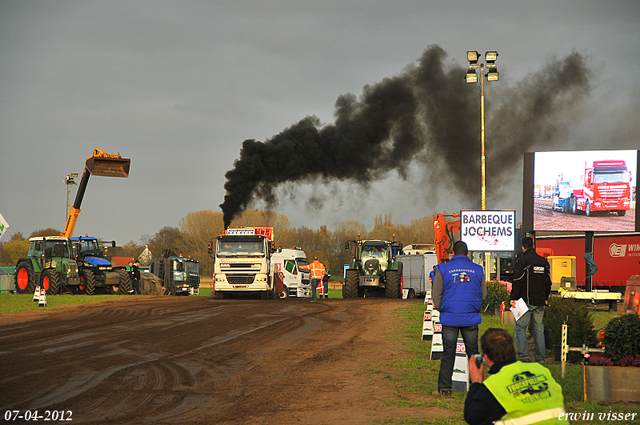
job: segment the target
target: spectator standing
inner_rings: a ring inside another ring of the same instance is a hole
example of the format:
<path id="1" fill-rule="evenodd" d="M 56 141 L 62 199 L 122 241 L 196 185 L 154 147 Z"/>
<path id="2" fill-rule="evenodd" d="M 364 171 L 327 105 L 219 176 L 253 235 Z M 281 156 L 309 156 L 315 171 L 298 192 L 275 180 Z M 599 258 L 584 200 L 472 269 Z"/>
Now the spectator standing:
<path id="1" fill-rule="evenodd" d="M 319 263 L 318 257 L 314 257 L 314 261 L 310 264 L 306 266 L 301 266 L 300 269 L 309 270 L 311 275 L 312 298 L 312 302 L 317 301 L 317 292 L 316 294 L 317 287 L 325 275 L 326 273 L 326 269 L 324 265 L 320 261 Z"/>
<path id="2" fill-rule="evenodd" d="M 471 383 L 465 402 L 464 411 L 464 420 L 471 425 L 482 425 L 514 423 L 520 424 L 549 423 L 567 423 L 559 419 L 565 412 L 561 386 L 554 380 L 549 370 L 542 365 L 517 361 L 513 338 L 505 329 L 490 328 L 481 337 L 481 346 L 483 354 L 483 364 L 478 368 L 473 357 L 469 360 L 469 375 Z M 490 376 L 483 382 L 484 363 L 488 366 Z"/>
<path id="3" fill-rule="evenodd" d="M 464 341 L 466 353 L 468 357 L 478 353 L 478 326 L 482 321 L 480 313 L 482 301 L 486 296 L 486 285 L 483 267 L 472 262 L 468 256 L 468 249 L 466 243 L 458 240 L 453 247 L 454 256 L 449 262 L 441 263 L 436 269 L 433 285 L 433 307 L 440 312 L 440 322 L 442 326 L 443 351 L 438 380 L 438 390 L 432 394 L 450 395 L 452 384 L 452 379 L 458 335 L 461 334 Z"/>
<path id="4" fill-rule="evenodd" d="M 134 294 L 135 295 L 141 295 L 140 286 L 140 268 L 139 270 L 140 263 L 139 261 L 135 261 L 133 265 L 131 274 L 132 276 L 132 283 Z"/>
<path id="5" fill-rule="evenodd" d="M 522 241 L 523 254 L 517 260 L 514 269 L 514 278 L 510 298 L 512 307 L 515 307 L 517 299 L 522 298 L 527 305 L 528 311 L 524 314 L 514 323 L 515 339 L 518 351 L 518 360 L 529 363 L 530 359 L 529 345 L 527 338 L 527 328 L 531 322 L 534 341 L 534 357 L 536 362 L 543 363 L 546 356 L 543 319 L 546 304 L 551 290 L 550 267 L 546 259 L 536 253 L 533 244 L 533 239 L 525 236 Z"/>
<path id="6" fill-rule="evenodd" d="M 323 288 L 324 298 L 328 298 L 329 289 L 328 282 L 329 284 L 330 274 L 329 270 L 325 270 L 325 274 L 322 279 L 323 284 Z"/>

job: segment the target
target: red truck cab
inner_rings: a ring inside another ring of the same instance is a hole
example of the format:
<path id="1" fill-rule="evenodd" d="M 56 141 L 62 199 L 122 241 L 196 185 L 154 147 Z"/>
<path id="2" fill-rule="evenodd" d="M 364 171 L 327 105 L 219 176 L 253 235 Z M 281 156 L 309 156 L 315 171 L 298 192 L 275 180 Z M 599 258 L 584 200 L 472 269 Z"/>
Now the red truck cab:
<path id="1" fill-rule="evenodd" d="M 574 190 L 574 195 L 576 199 L 575 209 L 584 211 L 587 216 L 596 211 L 606 211 L 615 212 L 620 216 L 624 216 L 631 206 L 631 188 L 630 184 L 631 180 L 631 174 L 624 160 L 600 160 L 585 163 L 584 178 L 584 183 L 583 188 Z"/>

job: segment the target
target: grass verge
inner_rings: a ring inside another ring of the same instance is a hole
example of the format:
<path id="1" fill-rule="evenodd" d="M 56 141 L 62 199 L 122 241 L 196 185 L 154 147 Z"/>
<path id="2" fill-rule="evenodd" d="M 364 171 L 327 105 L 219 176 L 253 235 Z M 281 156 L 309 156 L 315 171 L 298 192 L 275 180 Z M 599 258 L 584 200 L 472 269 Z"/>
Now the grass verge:
<path id="1" fill-rule="evenodd" d="M 0 314 L 21 312 L 22 311 L 42 309 L 37 302 L 33 302 L 33 294 L 14 294 L 4 293 L 0 295 Z M 119 296 L 115 295 L 56 295 L 47 297 L 47 308 L 58 308 L 74 304 L 99 302 L 108 299 L 112 299 Z"/>
<path id="2" fill-rule="evenodd" d="M 388 377 L 396 389 L 395 397 L 387 401 L 387 404 L 400 407 L 417 408 L 439 407 L 453 411 L 451 417 L 435 419 L 431 421 L 422 421 L 411 418 L 403 418 L 389 419 L 380 423 L 409 424 L 465 424 L 462 414 L 466 393 L 454 393 L 449 398 L 431 397 L 431 393 L 437 389 L 437 380 L 440 362 L 429 360 L 431 347 L 431 342 L 421 340 L 425 305 L 421 302 L 408 301 L 407 305 L 400 308 L 396 311 L 400 326 L 399 332 L 388 336 L 397 340 L 405 355 L 386 366 Z M 619 413 L 636 413 L 640 411 L 640 405 L 633 403 L 621 403 L 583 402 L 582 364 L 568 364 L 565 378 L 561 379 L 561 366 L 558 362 L 546 365 L 563 389 L 566 411 L 580 414 L 593 413 L 594 420 L 571 420 L 571 424 L 621 423 L 617 421 L 598 420 L 598 414 Z M 499 316 L 483 315 L 483 321 L 479 329 L 480 336 L 490 327 L 506 328 L 513 336 L 513 325 L 501 325 Z M 596 312 L 593 323 L 602 328 L 610 319 L 621 315 L 615 312 Z M 640 420 L 631 423 L 640 424 Z"/>

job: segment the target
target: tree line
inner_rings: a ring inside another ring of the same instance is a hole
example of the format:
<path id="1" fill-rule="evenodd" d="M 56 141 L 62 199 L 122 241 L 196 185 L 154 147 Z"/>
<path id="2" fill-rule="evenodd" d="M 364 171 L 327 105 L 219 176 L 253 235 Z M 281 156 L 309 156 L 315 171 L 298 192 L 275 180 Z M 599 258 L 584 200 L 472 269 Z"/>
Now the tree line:
<path id="1" fill-rule="evenodd" d="M 260 226 L 273 227 L 275 247 L 289 248 L 298 247 L 305 251 L 308 258 L 318 257 L 337 277 L 342 275 L 343 265 L 349 263 L 353 255 L 353 250 L 345 250 L 345 242 L 357 239 L 375 239 L 400 241 L 405 245 L 415 243 L 433 243 L 435 236 L 433 226 L 434 214 L 413 220 L 409 225 L 393 224 L 391 214 L 381 214 L 375 217 L 372 230 L 368 231 L 365 225 L 354 221 L 341 222 L 331 231 L 324 225 L 315 230 L 304 226 L 295 228 L 285 215 L 261 210 L 248 210 L 232 221 L 231 227 L 249 227 Z M 155 258 L 159 257 L 164 249 L 169 249 L 178 254 L 189 255 L 200 261 L 201 275 L 210 276 L 213 272 L 213 259 L 208 253 L 208 242 L 216 239 L 224 230 L 223 213 L 210 210 L 204 210 L 190 213 L 179 221 L 178 227 L 165 226 L 152 236 L 144 235 L 138 243 L 131 241 L 122 246 L 124 256 L 137 258 L 147 246 Z M 0 242 L 0 266 L 15 266 L 18 259 L 27 255 L 30 237 L 40 236 L 61 235 L 60 230 L 50 228 L 35 231 L 26 238 L 18 231 L 6 242 Z"/>

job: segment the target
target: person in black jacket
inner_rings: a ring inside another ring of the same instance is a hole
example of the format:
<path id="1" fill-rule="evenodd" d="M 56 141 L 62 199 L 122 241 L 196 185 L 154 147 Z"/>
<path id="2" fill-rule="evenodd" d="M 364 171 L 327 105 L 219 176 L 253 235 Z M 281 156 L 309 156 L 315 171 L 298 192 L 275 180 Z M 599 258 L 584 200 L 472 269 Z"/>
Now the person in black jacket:
<path id="1" fill-rule="evenodd" d="M 134 295 L 141 295 L 140 284 L 140 280 L 141 276 L 139 266 L 140 266 L 140 262 L 139 261 L 135 261 L 132 267 L 132 273 L 131 271 L 132 279 L 132 284 L 134 292 Z"/>
<path id="2" fill-rule="evenodd" d="M 514 279 L 510 296 L 511 306 L 515 307 L 517 299 L 522 298 L 527 305 L 528 311 L 514 323 L 515 337 L 518 350 L 518 360 L 525 362 L 530 361 L 527 337 L 527 328 L 531 322 L 534 341 L 534 356 L 536 362 L 543 363 L 546 355 L 543 320 L 545 307 L 551 290 L 550 267 L 547 260 L 535 252 L 533 245 L 533 239 L 525 236 L 522 240 L 523 255 L 517 259 L 514 269 Z"/>

